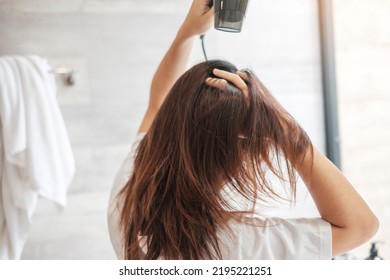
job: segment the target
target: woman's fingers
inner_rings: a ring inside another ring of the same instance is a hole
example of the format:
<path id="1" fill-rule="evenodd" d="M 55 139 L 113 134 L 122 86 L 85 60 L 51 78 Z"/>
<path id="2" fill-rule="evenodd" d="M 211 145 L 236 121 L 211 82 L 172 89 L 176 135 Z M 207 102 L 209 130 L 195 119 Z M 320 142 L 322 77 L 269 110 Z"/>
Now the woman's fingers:
<path id="1" fill-rule="evenodd" d="M 239 75 L 243 80 L 248 82 L 250 77 L 251 76 L 247 73 L 249 72 L 243 71 L 237 71 L 237 73 L 236 71 L 237 75 Z"/>
<path id="2" fill-rule="evenodd" d="M 222 79 L 215 79 L 218 80 L 225 80 L 226 84 L 225 85 L 223 83 L 224 82 L 218 82 L 218 86 L 215 87 L 221 88 L 219 87 L 224 85 L 223 89 L 227 86 L 227 82 L 226 81 L 230 82 L 243 92 L 244 96 L 248 98 L 249 94 L 247 85 L 244 80 L 249 80 L 249 78 L 246 73 L 242 73 L 238 71 L 237 74 L 218 69 L 213 69 L 213 74 Z"/>
<path id="3" fill-rule="evenodd" d="M 228 83 L 227 81 L 223 79 L 213 78 L 207 78 L 206 80 L 206 84 L 213 87 L 217 88 L 221 90 L 225 90 L 228 85 Z"/>
<path id="4" fill-rule="evenodd" d="M 243 90 L 247 88 L 246 84 L 238 74 L 233 73 L 218 69 L 214 69 L 213 72 L 213 74 L 220 78 L 222 78 L 230 82 L 240 89 Z"/>

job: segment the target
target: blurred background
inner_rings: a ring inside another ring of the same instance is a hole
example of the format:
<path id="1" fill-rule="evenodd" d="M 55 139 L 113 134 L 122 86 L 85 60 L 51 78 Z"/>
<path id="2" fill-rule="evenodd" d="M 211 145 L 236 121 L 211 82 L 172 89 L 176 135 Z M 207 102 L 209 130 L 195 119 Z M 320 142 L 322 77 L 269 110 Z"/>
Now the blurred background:
<path id="1" fill-rule="evenodd" d="M 33 223 L 22 257 L 24 259 L 115 259 L 109 239 L 106 218 L 109 191 L 117 171 L 128 151 L 147 106 L 150 83 L 154 72 L 173 39 L 191 4 L 192 0 L 0 0 L 0 56 L 34 54 L 47 58 L 52 67 L 68 67 L 76 70 L 75 85 L 69 86 L 57 77 L 57 97 L 69 135 L 76 161 L 76 173 L 68 194 L 68 206 L 60 211 L 52 203 L 41 199 L 33 218 Z M 390 0 L 333 0 L 332 15 L 335 65 L 333 73 L 336 79 L 337 106 L 341 165 L 343 171 L 378 216 L 381 223 L 379 231 L 372 241 L 384 241 L 379 246 L 379 255 L 390 260 L 390 29 Z M 209 58 L 222 58 L 235 63 L 239 68 L 250 67 L 284 106 L 304 127 L 317 147 L 326 152 L 326 139 L 323 76 L 323 62 L 320 26 L 319 0 L 250 0 L 242 34 L 231 34 L 213 30 L 204 37 Z M 297 204 L 289 214 L 276 209 L 274 213 L 292 216 L 317 216 L 316 209 L 301 185 Z M 199 40 L 195 40 L 190 65 L 204 60 Z M 369 242 L 349 253 L 361 260 L 369 255 Z"/>

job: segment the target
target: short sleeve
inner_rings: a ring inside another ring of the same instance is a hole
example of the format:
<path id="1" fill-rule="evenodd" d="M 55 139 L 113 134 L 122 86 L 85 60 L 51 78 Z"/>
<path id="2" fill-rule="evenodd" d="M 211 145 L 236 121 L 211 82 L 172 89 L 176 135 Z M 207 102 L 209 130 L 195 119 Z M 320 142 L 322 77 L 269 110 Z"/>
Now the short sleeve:
<path id="1" fill-rule="evenodd" d="M 231 227 L 233 231 L 232 236 L 238 247 L 233 250 L 228 250 L 228 258 L 239 259 L 288 260 L 330 260 L 332 256 L 332 242 L 331 227 L 329 223 L 320 218 L 304 218 L 292 219 L 270 218 L 263 219 L 251 218 L 243 222 L 237 223 Z"/>

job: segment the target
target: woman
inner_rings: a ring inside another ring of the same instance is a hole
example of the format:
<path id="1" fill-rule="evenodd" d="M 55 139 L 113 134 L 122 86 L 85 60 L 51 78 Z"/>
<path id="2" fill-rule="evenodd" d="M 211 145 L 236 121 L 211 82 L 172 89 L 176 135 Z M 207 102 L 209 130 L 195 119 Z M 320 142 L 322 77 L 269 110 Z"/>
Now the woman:
<path id="1" fill-rule="evenodd" d="M 306 133 L 272 96 L 256 77 L 250 71 L 238 71 L 232 64 L 222 61 L 211 61 L 199 64 L 185 72 L 192 43 L 195 37 L 206 32 L 212 25 L 214 11 L 207 6 L 208 0 L 195 0 L 174 41 L 158 68 L 152 81 L 149 105 L 130 154 L 125 161 L 115 181 L 111 196 L 108 218 L 111 239 L 118 257 L 128 259 L 328 259 L 362 244 L 374 235 L 378 227 L 378 220 L 363 200 L 337 168 L 313 146 Z M 255 204 L 270 197 L 277 197 L 267 179 L 267 172 L 271 172 L 290 183 L 292 193 L 294 198 L 296 182 L 296 172 L 300 175 L 313 198 L 322 218 L 306 219 L 291 219 L 265 218 L 255 215 Z M 239 208 L 233 203 L 242 200 L 249 202 L 252 207 Z"/>

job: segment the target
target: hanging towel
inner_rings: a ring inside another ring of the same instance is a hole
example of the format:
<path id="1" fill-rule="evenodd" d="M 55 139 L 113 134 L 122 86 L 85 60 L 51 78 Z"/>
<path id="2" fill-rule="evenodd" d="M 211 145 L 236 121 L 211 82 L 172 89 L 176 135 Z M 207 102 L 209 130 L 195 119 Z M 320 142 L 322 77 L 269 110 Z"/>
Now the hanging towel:
<path id="1" fill-rule="evenodd" d="M 50 71 L 50 67 L 46 60 L 38 56 L 5 56 L 0 58 L 0 178 L 0 259 L 20 259 L 28 234 L 31 224 L 31 219 L 36 208 L 38 195 L 55 202 L 62 207 L 66 207 L 66 195 L 75 171 L 74 157 L 61 113 L 56 98 L 56 88 L 54 78 Z"/>

